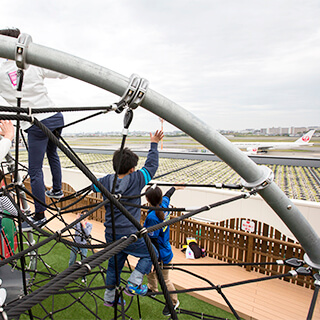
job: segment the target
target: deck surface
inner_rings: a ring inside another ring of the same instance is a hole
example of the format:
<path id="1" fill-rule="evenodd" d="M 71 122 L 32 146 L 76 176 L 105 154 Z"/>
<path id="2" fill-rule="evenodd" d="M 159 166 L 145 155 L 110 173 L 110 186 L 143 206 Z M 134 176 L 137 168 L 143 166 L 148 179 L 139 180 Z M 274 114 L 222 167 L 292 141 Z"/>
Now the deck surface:
<path id="1" fill-rule="evenodd" d="M 295 285 L 281 280 L 275 279 L 266 281 L 259 282 L 227 288 L 222 291 L 238 314 L 245 319 L 278 320 L 297 320 L 306 319 L 313 294 L 313 290 Z M 243 268 L 235 266 L 192 266 L 193 264 L 204 263 L 220 263 L 222 261 L 207 257 L 194 260 L 186 259 L 184 253 L 177 249 L 173 248 L 174 252 L 173 263 L 188 263 L 190 266 L 181 267 L 207 279 L 215 285 L 233 283 L 239 281 L 263 277 L 263 275 L 255 272 L 248 272 Z M 172 270 L 170 276 L 177 289 L 187 289 L 192 288 L 207 287 L 209 284 L 200 279 L 178 270 Z M 192 295 L 211 304 L 226 310 L 230 311 L 220 294 L 215 290 L 203 291 L 193 292 Z M 103 223 L 91 220 L 90 221 L 93 225 L 92 237 L 104 241 L 104 228 Z M 56 218 L 55 221 L 50 222 L 49 227 L 53 230 L 59 230 L 63 226 Z M 317 303 L 312 319 L 316 320 L 320 320 L 320 304 Z M 75 214 L 68 214 L 64 216 L 65 221 L 69 223 L 75 219 Z M 135 257 L 130 257 L 129 262 L 134 266 L 136 262 Z M 181 308 L 188 309 L 180 300 Z"/>

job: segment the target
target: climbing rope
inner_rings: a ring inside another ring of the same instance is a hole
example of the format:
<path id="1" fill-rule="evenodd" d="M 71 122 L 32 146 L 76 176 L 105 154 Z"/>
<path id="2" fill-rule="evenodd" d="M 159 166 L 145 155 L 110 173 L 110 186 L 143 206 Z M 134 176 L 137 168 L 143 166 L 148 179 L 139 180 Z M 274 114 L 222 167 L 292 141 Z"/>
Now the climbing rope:
<path id="1" fill-rule="evenodd" d="M 102 299 L 95 292 L 107 286 L 74 288 L 68 287 L 78 279 L 88 274 L 94 274 L 94 277 L 104 277 L 105 269 L 101 268 L 97 273 L 91 271 L 121 251 L 140 237 L 144 237 L 158 276 L 162 290 L 155 295 L 164 295 L 167 304 L 174 319 L 178 318 L 177 313 L 183 313 L 199 319 L 220 319 L 220 318 L 181 309 L 174 310 L 170 297 L 170 293 L 167 289 L 163 279 L 161 269 L 157 262 L 155 251 L 147 234 L 154 231 L 194 216 L 202 212 L 242 199 L 246 199 L 257 192 L 260 185 L 249 186 L 253 189 L 237 196 L 191 210 L 187 208 L 166 208 L 165 211 L 185 211 L 185 214 L 147 229 L 143 228 L 138 221 L 134 220 L 125 207 L 133 203 L 123 201 L 146 195 L 144 193 L 133 196 L 114 195 L 115 181 L 110 194 L 89 170 L 86 165 L 64 141 L 60 142 L 56 136 L 34 117 L 36 110 L 32 110 L 20 108 L 16 115 L 1 115 L 1 118 L 20 121 L 28 121 L 39 127 L 60 149 L 90 180 L 103 194 L 105 200 L 96 205 L 91 205 L 81 208 L 89 208 L 88 213 L 68 224 L 62 219 L 65 213 L 79 211 L 71 208 L 77 204 L 88 195 L 91 189 L 87 187 L 57 201 L 53 201 L 51 205 L 46 205 L 49 210 L 55 212 L 50 219 L 61 219 L 64 223 L 65 227 L 56 232 L 44 230 L 29 222 L 34 231 L 38 233 L 41 240 L 34 244 L 29 242 L 29 247 L 22 250 L 24 246 L 20 244 L 20 251 L 13 255 L 0 261 L 0 267 L 9 264 L 16 267 L 24 273 L 27 268 L 25 264 L 17 266 L 16 261 L 24 258 L 51 242 L 62 243 L 68 248 L 72 246 L 79 248 L 101 249 L 79 263 L 75 264 L 61 272 L 53 274 L 50 270 L 46 272 L 34 270 L 34 279 L 36 274 L 48 275 L 52 279 L 42 286 L 33 280 L 32 282 L 38 288 L 31 292 L 31 287 L 26 284 L 24 295 L 19 300 L 8 303 L 1 312 L 10 318 L 17 317 L 26 312 L 32 317 L 34 316 L 30 310 L 34 305 L 41 304 L 48 296 L 65 294 L 69 295 L 89 311 L 85 305 L 74 294 L 79 293 L 83 294 L 89 293 L 96 299 Z M 121 211 L 138 230 L 135 234 L 125 239 L 114 241 L 110 244 L 103 243 L 82 245 L 69 240 L 63 234 L 70 231 L 77 223 L 90 216 L 97 210 L 108 203 Z M 287 265 L 295 269 L 283 274 L 219 285 L 214 285 L 204 278 L 181 267 L 189 264 L 180 264 L 172 265 L 171 268 L 190 274 L 207 282 L 210 286 L 177 290 L 176 293 L 182 293 L 198 291 L 215 290 L 220 294 L 236 318 L 239 320 L 239 316 L 224 293 L 222 289 L 255 282 L 284 277 L 291 277 L 299 275 L 312 276 L 312 269 L 303 266 L 304 262 L 289 259 L 283 262 Z M 123 135 L 120 150 L 124 148 L 129 126 L 133 117 L 133 111 L 138 101 L 122 98 L 115 109 L 114 105 L 109 109 L 120 113 L 125 110 Z M 35 201 L 39 201 L 21 184 L 13 183 L 5 186 L 7 191 L 15 191 L 16 197 L 16 203 L 19 203 L 19 195 L 22 190 Z M 244 185 L 213 184 L 215 185 L 201 185 L 205 187 L 225 188 L 234 189 L 242 189 Z M 21 221 L 27 221 L 27 215 L 17 206 L 19 214 L 16 219 L 21 227 Z M 241 266 L 255 265 L 278 264 L 282 262 L 273 263 L 248 263 L 228 264 Z M 117 295 L 122 296 L 121 284 L 125 284 L 124 279 L 119 279 L 117 286 Z M 319 287 L 318 286 L 310 307 L 310 313 L 313 311 Z M 16 150 L 15 161 L 15 167 L 19 168 L 18 155 L 20 150 Z M 57 208 L 57 204 L 72 200 L 72 203 Z M 129 97 L 135 96 L 140 99 L 139 94 L 134 94 L 127 89 Z M 121 311 L 123 318 L 130 307 L 128 306 Z M 66 308 L 51 312 L 51 317 Z M 25 239 L 19 226 L 20 240 Z M 199 187 L 199 185 L 191 184 L 182 184 L 191 187 Z M 157 185 L 177 186 L 181 184 L 162 184 Z M 154 208 L 140 205 L 139 208 L 154 209 Z M 38 255 L 44 265 L 46 261 Z M 115 307 L 115 316 L 119 310 Z M 137 82 L 134 77 L 132 83 Z M 16 169 L 13 175 L 17 176 Z M 141 314 L 140 305 L 139 306 L 139 314 Z M 90 311 L 98 318 L 97 314 Z"/>

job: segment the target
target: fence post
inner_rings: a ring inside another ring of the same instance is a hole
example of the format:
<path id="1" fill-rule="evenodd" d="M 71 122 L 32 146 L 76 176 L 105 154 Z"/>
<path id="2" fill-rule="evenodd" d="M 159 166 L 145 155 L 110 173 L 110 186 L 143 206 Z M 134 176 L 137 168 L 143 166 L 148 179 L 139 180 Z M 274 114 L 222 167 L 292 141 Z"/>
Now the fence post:
<path id="1" fill-rule="evenodd" d="M 182 222 L 180 221 L 174 225 L 176 225 L 176 231 L 175 242 L 175 246 L 178 250 L 179 249 L 179 245 L 181 241 L 180 240 L 180 236 L 181 224 Z"/>
<path id="2" fill-rule="evenodd" d="M 246 263 L 252 263 L 253 261 L 253 246 L 254 240 L 253 236 L 248 234 L 247 237 L 247 241 L 246 245 L 247 249 L 246 256 Z M 246 266 L 246 270 L 249 271 L 253 270 L 252 269 L 252 267 L 250 266 Z"/>

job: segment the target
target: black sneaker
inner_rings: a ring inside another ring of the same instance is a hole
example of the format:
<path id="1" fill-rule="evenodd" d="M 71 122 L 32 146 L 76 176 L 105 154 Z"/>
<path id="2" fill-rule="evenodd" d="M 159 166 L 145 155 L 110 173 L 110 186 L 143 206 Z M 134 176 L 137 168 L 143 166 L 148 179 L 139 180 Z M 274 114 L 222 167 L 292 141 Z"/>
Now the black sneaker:
<path id="1" fill-rule="evenodd" d="M 45 193 L 47 197 L 51 198 L 58 199 L 62 198 L 64 195 L 62 191 L 61 190 L 57 191 L 54 191 L 52 188 L 51 190 L 47 190 Z"/>
<path id="2" fill-rule="evenodd" d="M 36 226 L 41 228 L 44 227 L 47 220 L 46 217 L 43 218 L 39 220 L 35 220 L 34 218 L 30 217 L 28 217 L 28 221 L 29 220 L 36 225 Z M 23 232 L 31 231 L 34 228 L 26 221 L 24 221 L 21 226 Z"/>
<path id="3" fill-rule="evenodd" d="M 163 315 L 165 316 L 169 316 L 171 315 L 169 309 L 167 305 L 166 305 L 163 310 Z M 174 311 L 175 310 L 179 307 L 180 304 L 179 299 L 174 307 Z"/>
<path id="4" fill-rule="evenodd" d="M 157 297 L 156 296 L 155 294 L 151 294 L 155 292 L 153 291 L 149 288 L 148 287 L 147 295 L 153 298 Z"/>

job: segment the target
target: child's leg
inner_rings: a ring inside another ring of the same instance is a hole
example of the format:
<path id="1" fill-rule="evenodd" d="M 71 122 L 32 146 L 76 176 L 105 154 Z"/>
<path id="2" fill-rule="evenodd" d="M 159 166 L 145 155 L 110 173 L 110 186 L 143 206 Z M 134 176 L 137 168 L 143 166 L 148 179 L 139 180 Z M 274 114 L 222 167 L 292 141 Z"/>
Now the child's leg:
<path id="1" fill-rule="evenodd" d="M 62 177 L 60 160 L 58 155 L 57 148 L 56 144 L 48 140 L 47 147 L 46 151 L 47 155 L 52 176 L 52 181 L 53 191 L 57 191 L 61 190 L 61 183 Z M 47 128 L 53 132 L 55 129 L 60 135 L 62 131 L 61 127 L 65 124 L 64 123 L 63 115 L 59 112 L 52 116 L 43 120 L 42 123 L 47 126 Z"/>
<path id="2" fill-rule="evenodd" d="M 154 292 L 158 292 L 158 282 L 157 275 L 155 271 L 150 272 L 147 276 L 148 282 L 148 288 Z"/>
<path id="3" fill-rule="evenodd" d="M 69 267 L 73 264 L 75 263 L 77 254 L 77 249 L 76 247 L 72 247 L 70 252 Z"/>
<path id="4" fill-rule="evenodd" d="M 52 176 L 52 186 L 54 191 L 58 191 L 61 190 L 62 181 L 62 177 L 60 159 L 58 155 L 57 148 L 56 144 L 55 144 L 49 140 L 46 152 L 47 154 L 49 164 Z"/>
<path id="5" fill-rule="evenodd" d="M 104 297 L 104 301 L 114 302 L 115 298 L 115 287 L 117 283 L 117 279 L 115 267 L 115 256 L 113 256 L 110 260 L 109 258 L 108 266 L 106 274 L 106 284 L 108 287 L 105 291 Z M 117 257 L 117 262 L 118 272 L 119 284 L 120 282 L 120 276 L 127 256 L 124 252 L 120 252 L 116 257 Z"/>
<path id="6" fill-rule="evenodd" d="M 168 291 L 174 291 L 176 290 L 174 286 L 169 277 L 169 273 L 170 269 L 162 269 L 162 273 L 167 287 Z M 174 307 L 177 303 L 178 299 L 177 294 L 170 294 L 170 296 L 172 300 Z M 163 266 L 168 266 L 168 264 L 167 264 Z M 169 263 L 171 263 L 170 261 Z"/>
<path id="7" fill-rule="evenodd" d="M 87 253 L 88 249 L 86 248 L 80 248 L 81 256 L 81 260 L 85 259 L 87 257 Z"/>
<path id="8" fill-rule="evenodd" d="M 36 126 L 34 125 L 28 129 L 28 147 L 29 145 L 28 154 L 28 163 L 29 167 L 28 171 L 30 176 L 31 187 L 33 195 L 44 203 L 46 202 L 45 195 L 45 187 L 43 179 L 43 173 L 42 168 L 44 156 L 46 151 L 46 147 L 48 142 L 48 137 Z M 37 214 L 46 210 L 45 206 L 36 201 L 35 202 L 35 210 Z"/>
<path id="9" fill-rule="evenodd" d="M 152 264 L 151 258 L 147 247 L 143 238 L 141 238 L 129 246 L 123 251 L 127 253 L 134 256 L 140 258 L 135 268 L 135 269 L 130 276 L 128 280 L 130 282 L 135 285 L 139 285 L 142 283 L 144 274 L 149 274 L 151 270 Z M 156 249 L 155 250 L 158 257 L 158 253 Z"/>

